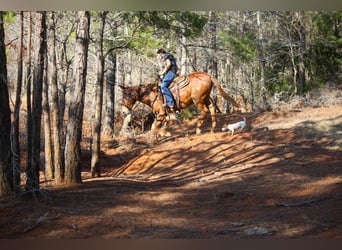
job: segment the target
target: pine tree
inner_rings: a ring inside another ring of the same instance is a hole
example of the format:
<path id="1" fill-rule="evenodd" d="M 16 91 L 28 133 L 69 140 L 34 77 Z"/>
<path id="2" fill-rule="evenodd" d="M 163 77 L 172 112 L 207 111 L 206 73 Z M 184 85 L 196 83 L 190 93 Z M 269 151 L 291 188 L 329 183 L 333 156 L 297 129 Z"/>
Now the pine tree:
<path id="1" fill-rule="evenodd" d="M 9 99 L 8 87 L 7 74 L 7 62 L 5 45 L 4 41 L 5 39 L 3 17 L 3 13 L 4 12 L 0 11 L 0 70 L 0 125 L 1 123 L 0 130 L 0 196 L 5 196 L 11 194 L 12 191 L 11 186 L 12 188 L 11 182 L 13 179 L 13 172 L 11 162 L 10 134 L 11 130 L 10 114 Z"/>
<path id="2" fill-rule="evenodd" d="M 74 88 L 72 92 L 72 97 L 70 103 L 68 115 L 68 120 L 66 140 L 65 151 L 65 183 L 82 183 L 81 174 L 81 150 L 82 128 L 86 84 L 87 68 L 87 62 L 89 39 L 90 15 L 89 11 L 78 11 L 77 15 L 79 21 L 77 25 L 75 50 L 74 69 Z"/>

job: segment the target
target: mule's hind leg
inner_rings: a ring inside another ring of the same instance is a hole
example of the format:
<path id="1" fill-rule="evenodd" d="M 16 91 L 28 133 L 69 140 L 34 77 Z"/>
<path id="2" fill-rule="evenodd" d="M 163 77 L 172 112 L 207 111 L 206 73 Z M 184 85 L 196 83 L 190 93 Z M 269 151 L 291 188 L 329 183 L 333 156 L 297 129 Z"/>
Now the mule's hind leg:
<path id="1" fill-rule="evenodd" d="M 210 132 L 213 133 L 216 127 L 216 122 L 217 124 L 216 117 L 216 110 L 215 105 L 211 102 L 210 101 L 208 106 L 210 113 L 211 117 L 211 121 L 212 125 Z"/>
<path id="2" fill-rule="evenodd" d="M 196 134 L 200 134 L 201 132 L 201 128 L 208 112 L 208 106 L 203 103 L 196 103 L 197 108 L 199 109 L 201 113 L 200 114 L 199 119 L 198 117 L 197 123 Z"/>

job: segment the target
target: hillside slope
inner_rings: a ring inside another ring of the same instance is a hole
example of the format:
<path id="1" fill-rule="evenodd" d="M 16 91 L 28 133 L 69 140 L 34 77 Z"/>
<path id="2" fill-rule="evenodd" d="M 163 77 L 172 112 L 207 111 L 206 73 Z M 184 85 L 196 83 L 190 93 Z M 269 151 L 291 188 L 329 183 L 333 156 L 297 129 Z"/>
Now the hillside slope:
<path id="1" fill-rule="evenodd" d="M 131 139 L 121 140 L 120 144 L 109 141 L 103 144 L 102 170 L 104 175 L 100 178 L 90 178 L 89 169 L 89 153 L 85 150 L 83 154 L 84 184 L 71 187 L 55 187 L 45 183 L 46 196 L 39 198 L 39 202 L 29 202 L 24 199 L 0 200 L 1 226 L 11 224 L 10 228 L 0 227 L 0 238 L 86 238 L 93 237 L 116 238 L 301 238 L 342 238 L 342 172 L 341 168 L 342 156 L 342 109 L 338 106 L 320 108 L 253 114 L 246 114 L 248 128 L 232 136 L 228 133 L 219 131 L 225 123 L 238 121 L 243 115 L 219 115 L 218 131 L 213 134 L 208 133 L 209 128 L 200 136 L 193 135 L 194 122 L 192 121 L 172 129 L 173 136 L 153 141 L 149 135 L 144 135 Z"/>

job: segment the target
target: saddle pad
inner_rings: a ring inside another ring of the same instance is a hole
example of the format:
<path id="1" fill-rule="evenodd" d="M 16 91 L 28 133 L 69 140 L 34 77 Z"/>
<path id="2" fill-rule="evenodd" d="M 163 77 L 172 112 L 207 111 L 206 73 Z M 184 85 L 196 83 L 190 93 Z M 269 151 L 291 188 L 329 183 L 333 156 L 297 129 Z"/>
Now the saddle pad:
<path id="1" fill-rule="evenodd" d="M 180 89 L 188 85 L 189 83 L 189 81 L 188 76 L 180 75 L 182 76 L 179 76 L 175 77 L 171 84 L 169 88 L 172 88 L 177 86 L 177 84 L 179 89 Z"/>

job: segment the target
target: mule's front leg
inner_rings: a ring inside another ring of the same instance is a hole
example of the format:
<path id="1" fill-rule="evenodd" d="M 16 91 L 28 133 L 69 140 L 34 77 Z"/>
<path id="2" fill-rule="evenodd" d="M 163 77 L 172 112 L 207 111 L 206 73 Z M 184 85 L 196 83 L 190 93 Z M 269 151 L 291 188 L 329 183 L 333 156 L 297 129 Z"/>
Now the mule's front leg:
<path id="1" fill-rule="evenodd" d="M 158 114 L 156 118 L 152 125 L 151 130 L 156 131 L 161 128 L 162 123 L 165 119 L 166 118 L 166 114 Z"/>

